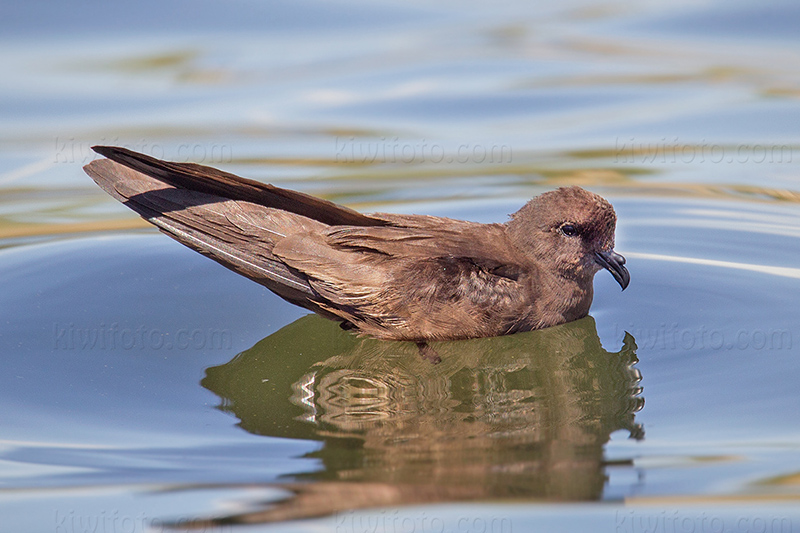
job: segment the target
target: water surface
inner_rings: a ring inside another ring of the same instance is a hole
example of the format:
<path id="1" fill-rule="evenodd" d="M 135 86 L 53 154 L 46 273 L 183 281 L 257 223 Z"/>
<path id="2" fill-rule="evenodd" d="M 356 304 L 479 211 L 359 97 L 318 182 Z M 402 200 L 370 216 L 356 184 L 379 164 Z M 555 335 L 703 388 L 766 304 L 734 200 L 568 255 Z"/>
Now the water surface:
<path id="1" fill-rule="evenodd" d="M 232 4 L 225 9 L 207 3 L 56 6 L 14 5 L 0 23 L 0 95 L 0 399 L 0 531 L 157 531 L 170 527 L 343 531 L 792 531 L 800 529 L 798 507 L 800 460 L 796 303 L 800 276 L 797 136 L 800 57 L 794 32 L 799 11 L 790 3 L 684 2 L 668 6 L 574 1 L 556 5 L 513 1 L 491 6 L 447 2 L 371 5 L 356 2 Z M 199 162 L 341 202 L 357 209 L 421 213 L 500 222 L 532 196 L 561 185 L 579 184 L 610 198 L 619 216 L 617 247 L 627 258 L 633 281 L 624 294 L 605 271 L 598 274 L 591 317 L 556 328 L 502 338 L 439 344 L 440 365 L 431 365 L 410 345 L 355 338 L 161 235 L 102 193 L 81 171 L 97 143 L 120 144 L 160 157 Z"/>

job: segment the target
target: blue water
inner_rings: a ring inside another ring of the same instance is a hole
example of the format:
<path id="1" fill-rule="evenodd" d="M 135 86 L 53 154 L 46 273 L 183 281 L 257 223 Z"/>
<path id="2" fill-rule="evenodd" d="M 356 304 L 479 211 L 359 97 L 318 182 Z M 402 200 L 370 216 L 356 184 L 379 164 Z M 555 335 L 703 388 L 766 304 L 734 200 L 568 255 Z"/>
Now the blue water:
<path id="1" fill-rule="evenodd" d="M 441 2 L 378 4 L 338 2 L 291 3 L 6 4 L 0 24 L 0 399 L 0 532 L 157 531 L 182 524 L 227 531 L 792 531 L 800 529 L 800 420 L 797 301 L 800 274 L 800 186 L 798 8 L 789 2 L 682 2 L 664 6 L 627 2 L 509 2 L 493 5 Z M 624 293 L 606 272 L 598 273 L 592 318 L 546 332 L 441 345 L 442 365 L 427 367 L 408 346 L 357 340 L 156 232 L 94 186 L 80 168 L 93 158 L 92 144 L 120 144 L 160 157 L 204 164 L 325 197 L 361 210 L 421 213 L 499 222 L 536 194 L 566 184 L 579 184 L 608 197 L 618 212 L 617 249 L 627 256 L 633 282 Z"/>

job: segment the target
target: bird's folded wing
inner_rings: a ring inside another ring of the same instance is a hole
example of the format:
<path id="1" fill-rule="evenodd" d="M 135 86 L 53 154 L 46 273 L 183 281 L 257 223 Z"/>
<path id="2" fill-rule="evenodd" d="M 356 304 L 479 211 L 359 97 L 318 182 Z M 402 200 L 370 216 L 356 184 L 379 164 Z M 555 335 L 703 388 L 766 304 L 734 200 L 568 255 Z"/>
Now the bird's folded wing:
<path id="1" fill-rule="evenodd" d="M 481 269 L 493 275 L 517 280 L 523 270 L 516 257 L 512 255 L 502 226 L 495 224 L 485 224 L 427 216 L 374 214 L 375 217 L 387 217 L 394 225 L 386 227 L 363 227 L 345 226 L 331 227 L 326 232 L 326 241 L 328 245 L 344 250 L 371 252 L 395 258 L 422 259 L 447 258 L 452 260 L 457 258 L 477 269 Z"/>
<path id="2" fill-rule="evenodd" d="M 214 168 L 192 163 L 179 163 L 160 160 L 146 155 L 119 147 L 101 146 L 94 146 L 93 150 L 113 161 L 175 187 L 202 192 L 233 200 L 241 200 L 294 213 L 330 225 L 342 224 L 363 225 L 387 225 L 386 221 L 371 217 L 332 202 L 299 192 L 286 189 L 244 178 Z"/>
<path id="3" fill-rule="evenodd" d="M 499 334 L 486 325 L 499 322 L 489 318 L 524 306 L 526 268 L 516 263 L 502 227 L 426 216 L 381 214 L 365 215 L 310 196 L 267 186 L 199 165 L 167 163 L 121 149 L 97 150 L 111 159 L 93 161 L 84 169 L 102 188 L 176 240 L 263 285 L 292 302 L 322 314 L 358 324 L 362 332 L 397 338 L 471 337 Z"/>
<path id="4" fill-rule="evenodd" d="M 234 201 L 211 194 L 173 187 L 142 173 L 106 159 L 94 161 L 85 167 L 86 172 L 107 192 L 176 240 L 292 300 L 313 293 L 305 277 L 293 271 L 271 253 L 273 246 L 287 231 L 319 231 L 325 228 L 323 224 L 295 214 L 242 201 Z"/>

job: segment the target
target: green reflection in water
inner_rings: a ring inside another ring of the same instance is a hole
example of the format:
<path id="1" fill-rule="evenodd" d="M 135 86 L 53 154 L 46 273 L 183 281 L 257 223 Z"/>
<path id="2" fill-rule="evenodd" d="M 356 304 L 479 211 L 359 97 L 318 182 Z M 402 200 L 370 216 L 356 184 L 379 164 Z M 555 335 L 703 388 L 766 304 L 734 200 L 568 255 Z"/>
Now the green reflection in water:
<path id="1" fill-rule="evenodd" d="M 625 428 L 633 438 L 642 439 L 643 430 L 633 417 L 643 406 L 634 337 L 627 335 L 619 352 L 608 352 L 601 346 L 593 317 L 548 329 L 502 337 L 432 344 L 442 361 L 435 365 L 421 357 L 415 344 L 361 339 L 340 330 L 335 324 L 312 315 L 299 319 L 223 365 L 209 368 L 201 384 L 222 398 L 221 409 L 239 418 L 241 427 L 252 434 L 323 441 L 323 447 L 312 455 L 322 462 L 322 468 L 281 485 L 296 495 L 260 511 L 219 519 L 226 522 L 259 522 L 318 516 L 349 509 L 417 503 L 496 499 L 583 501 L 600 499 L 605 481 L 603 447 L 612 432 Z"/>

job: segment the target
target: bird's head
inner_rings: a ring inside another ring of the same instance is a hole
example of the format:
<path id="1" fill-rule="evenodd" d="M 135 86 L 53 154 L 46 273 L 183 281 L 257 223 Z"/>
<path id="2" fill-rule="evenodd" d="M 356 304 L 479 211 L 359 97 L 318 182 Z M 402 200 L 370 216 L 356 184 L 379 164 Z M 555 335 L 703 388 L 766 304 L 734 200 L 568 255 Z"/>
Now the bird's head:
<path id="1" fill-rule="evenodd" d="M 548 192 L 534 198 L 514 215 L 508 225 L 508 234 L 517 247 L 534 256 L 539 263 L 556 270 L 565 277 L 579 279 L 590 278 L 602 268 L 607 269 L 624 290 L 629 284 L 630 276 L 625 266 L 625 258 L 614 251 L 616 215 L 610 203 L 600 196 L 578 187 L 573 186 Z"/>

